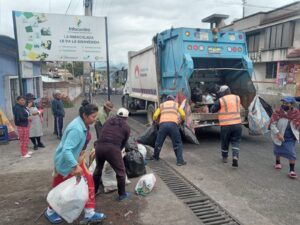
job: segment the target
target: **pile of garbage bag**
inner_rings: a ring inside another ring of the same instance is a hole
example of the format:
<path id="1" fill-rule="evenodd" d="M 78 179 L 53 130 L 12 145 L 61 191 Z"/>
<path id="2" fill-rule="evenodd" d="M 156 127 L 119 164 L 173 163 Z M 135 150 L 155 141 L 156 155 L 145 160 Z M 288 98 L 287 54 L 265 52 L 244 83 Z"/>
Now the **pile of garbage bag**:
<path id="1" fill-rule="evenodd" d="M 144 196 L 150 193 L 152 190 L 156 182 L 156 178 L 153 173 L 149 173 L 151 174 L 147 174 L 141 177 L 139 181 L 137 183 L 135 187 L 135 190 L 136 194 Z"/>
<path id="2" fill-rule="evenodd" d="M 200 144 L 194 132 L 188 127 L 187 126 L 186 124 L 182 124 L 181 126 L 180 124 L 180 130 L 181 136 L 183 141 L 185 141 L 189 143 L 198 145 Z"/>
<path id="3" fill-rule="evenodd" d="M 133 150 L 131 151 L 126 153 L 126 154 L 123 159 L 124 159 L 124 162 L 126 169 L 127 176 L 130 178 L 137 177 L 145 174 L 146 172 L 146 170 L 144 158 L 142 154 L 137 150 Z"/>
<path id="4" fill-rule="evenodd" d="M 137 139 L 138 143 L 150 146 L 154 148 L 155 146 L 155 142 L 157 137 L 158 131 L 158 124 L 153 124 L 145 130 Z"/>

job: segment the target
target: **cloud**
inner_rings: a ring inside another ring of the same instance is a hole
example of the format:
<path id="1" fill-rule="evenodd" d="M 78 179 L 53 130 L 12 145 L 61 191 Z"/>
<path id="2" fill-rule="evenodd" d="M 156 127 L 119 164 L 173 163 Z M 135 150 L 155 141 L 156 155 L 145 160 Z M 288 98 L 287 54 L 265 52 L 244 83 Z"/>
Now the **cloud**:
<path id="1" fill-rule="evenodd" d="M 113 63 L 126 63 L 128 51 L 137 51 L 150 45 L 154 35 L 172 27 L 186 27 L 209 28 L 209 25 L 201 22 L 202 19 L 214 13 L 227 14 L 231 17 L 225 22 L 229 23 L 236 18 L 241 18 L 242 14 L 242 8 L 240 0 L 165 0 L 94 0 L 94 16 L 108 16 L 108 28 L 110 59 Z M 13 29 L 11 11 L 14 10 L 65 14 L 70 2 L 69 0 L 49 0 L 45 1 L 31 0 L 0 0 L 0 34 L 5 34 L 13 37 Z M 265 0 L 262 4 L 262 0 L 247 0 L 247 3 L 253 6 L 245 8 L 247 14 L 259 11 L 267 11 L 273 9 L 268 6 L 277 7 L 294 2 L 291 0 Z M 68 13 L 74 15 L 83 15 L 83 0 L 72 0 Z M 257 5 L 261 7 L 253 7 Z"/>

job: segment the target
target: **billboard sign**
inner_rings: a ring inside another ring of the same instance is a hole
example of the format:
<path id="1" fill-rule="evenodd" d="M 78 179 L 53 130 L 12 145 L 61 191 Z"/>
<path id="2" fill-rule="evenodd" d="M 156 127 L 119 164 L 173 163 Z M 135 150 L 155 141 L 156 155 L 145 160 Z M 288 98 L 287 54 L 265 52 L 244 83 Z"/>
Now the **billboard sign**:
<path id="1" fill-rule="evenodd" d="M 102 61 L 106 61 L 105 23 L 105 17 L 99 17 L 75 16 L 56 14 L 52 14 L 28 12 L 14 11 L 15 28 L 18 42 L 19 56 L 20 61 Z"/>

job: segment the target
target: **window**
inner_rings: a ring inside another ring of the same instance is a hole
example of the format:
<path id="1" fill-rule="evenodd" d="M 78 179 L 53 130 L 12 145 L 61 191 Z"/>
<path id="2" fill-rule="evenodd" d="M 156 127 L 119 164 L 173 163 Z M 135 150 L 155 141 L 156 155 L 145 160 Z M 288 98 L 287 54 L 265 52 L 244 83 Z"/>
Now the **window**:
<path id="1" fill-rule="evenodd" d="M 276 78 L 277 72 L 277 62 L 268 62 L 270 63 L 266 63 L 266 78 L 268 79 L 272 79 Z"/>
<path id="2" fill-rule="evenodd" d="M 280 24 L 266 28 L 265 37 L 265 49 L 272 49 L 287 48 L 291 47 L 293 43 L 294 29 L 294 23 L 292 22 L 285 22 L 287 23 Z"/>
<path id="3" fill-rule="evenodd" d="M 10 83 L 11 95 L 11 100 L 12 106 L 14 106 L 16 99 L 19 94 L 19 86 L 18 79 L 10 79 Z"/>
<path id="4" fill-rule="evenodd" d="M 256 34 L 252 34 L 248 36 L 247 37 L 247 41 L 248 51 L 251 52 L 257 52 L 259 49 L 260 33 L 254 33 Z"/>

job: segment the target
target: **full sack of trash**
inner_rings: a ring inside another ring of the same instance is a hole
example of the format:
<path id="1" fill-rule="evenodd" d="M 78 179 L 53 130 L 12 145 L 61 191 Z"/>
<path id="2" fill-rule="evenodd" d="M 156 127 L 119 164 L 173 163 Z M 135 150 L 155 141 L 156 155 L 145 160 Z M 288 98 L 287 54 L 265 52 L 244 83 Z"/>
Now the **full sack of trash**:
<path id="1" fill-rule="evenodd" d="M 144 160 L 146 159 L 147 150 L 145 146 L 141 144 L 137 144 L 138 150 L 142 155 Z"/>
<path id="2" fill-rule="evenodd" d="M 69 223 L 71 223 L 79 217 L 85 205 L 88 200 L 88 185 L 82 176 L 79 182 L 75 176 L 74 176 L 61 183 L 50 191 L 48 194 L 47 199 L 48 204 L 52 207 L 54 211 L 58 213 L 61 217 Z"/>
<path id="3" fill-rule="evenodd" d="M 130 136 L 125 146 L 126 153 L 127 152 L 134 150 L 138 150 L 137 140 L 136 140 L 134 136 L 130 135 Z"/>
<path id="4" fill-rule="evenodd" d="M 131 178 L 140 176 L 146 173 L 146 169 L 145 167 L 143 155 L 137 150 L 132 150 L 134 151 L 127 152 L 125 156 L 124 157 L 124 162 L 126 169 L 126 171 L 128 178 Z"/>
<path id="5" fill-rule="evenodd" d="M 137 184 L 136 183 L 135 192 L 139 195 L 140 195 L 144 196 L 150 193 L 152 190 L 156 182 L 156 178 L 153 173 L 149 173 L 151 174 L 147 174 L 141 177 Z"/>
<path id="6" fill-rule="evenodd" d="M 250 134 L 255 135 L 262 135 L 268 133 L 268 128 L 270 120 L 270 118 L 268 114 L 262 104 L 259 96 L 255 96 L 254 100 L 253 100 L 248 109 L 248 118 Z"/>
<path id="7" fill-rule="evenodd" d="M 198 145 L 200 144 L 196 136 L 192 130 L 185 125 L 187 124 L 184 124 L 180 126 L 180 132 L 183 140 L 190 143 Z"/>
<path id="8" fill-rule="evenodd" d="M 156 124 L 152 124 L 152 126 L 148 127 L 139 137 L 137 141 L 142 144 L 147 145 L 148 145 L 154 148 L 157 135 L 158 131 L 158 125 Z"/>
<path id="9" fill-rule="evenodd" d="M 116 174 L 112 167 L 111 166 L 108 162 L 105 162 L 103 167 L 102 174 L 102 181 L 104 188 L 104 192 L 107 193 L 118 189 L 117 185 Z M 127 175 L 126 178 L 125 182 L 126 184 L 130 184 L 131 182 L 129 181 Z"/>

